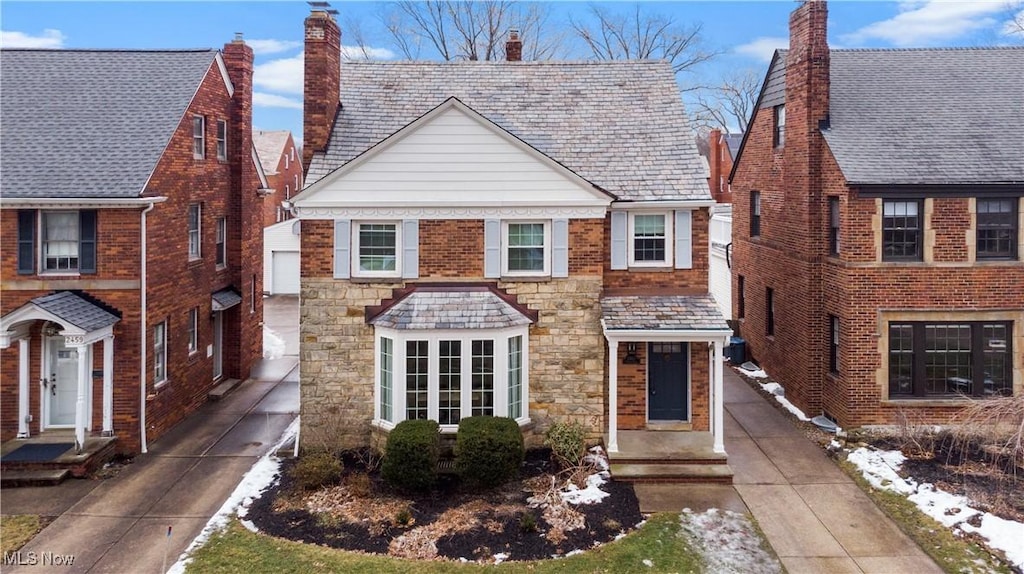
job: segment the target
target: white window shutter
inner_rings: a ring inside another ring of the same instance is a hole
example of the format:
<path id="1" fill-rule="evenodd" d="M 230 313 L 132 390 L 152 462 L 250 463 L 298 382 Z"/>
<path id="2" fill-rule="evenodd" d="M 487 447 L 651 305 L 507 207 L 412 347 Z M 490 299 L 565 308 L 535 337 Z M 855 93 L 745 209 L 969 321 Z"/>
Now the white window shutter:
<path id="1" fill-rule="evenodd" d="M 418 269 L 419 265 L 418 256 L 418 220 L 403 220 L 402 225 L 402 277 L 406 279 L 414 279 L 418 278 Z"/>
<path id="2" fill-rule="evenodd" d="M 334 278 L 345 279 L 350 278 L 351 256 L 351 220 L 335 220 L 334 233 Z"/>
<path id="3" fill-rule="evenodd" d="M 484 221 L 485 243 L 484 266 L 484 276 L 488 278 L 500 278 L 501 272 L 501 227 L 500 220 L 496 219 L 488 219 Z"/>
<path id="4" fill-rule="evenodd" d="M 688 210 L 679 210 L 675 212 L 675 268 L 680 269 L 692 269 L 692 212 Z"/>
<path id="5" fill-rule="evenodd" d="M 569 219 L 556 219 L 552 221 L 552 277 L 560 278 L 569 277 L 569 272 L 568 252 L 569 250 Z"/>
<path id="6" fill-rule="evenodd" d="M 627 221 L 628 214 L 624 211 L 611 211 L 611 269 L 616 270 L 628 269 L 628 260 L 627 256 L 628 252 Z"/>

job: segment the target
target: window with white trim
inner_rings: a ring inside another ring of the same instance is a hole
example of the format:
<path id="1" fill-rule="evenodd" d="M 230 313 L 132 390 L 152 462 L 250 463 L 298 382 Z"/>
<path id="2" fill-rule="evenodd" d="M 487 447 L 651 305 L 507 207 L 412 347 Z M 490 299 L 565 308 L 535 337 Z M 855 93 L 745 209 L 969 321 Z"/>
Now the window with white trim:
<path id="1" fill-rule="evenodd" d="M 188 313 L 187 324 L 188 340 L 188 344 L 187 348 L 190 356 L 198 351 L 198 308 L 191 308 Z"/>
<path id="2" fill-rule="evenodd" d="M 194 159 L 205 159 L 205 117 L 196 115 L 192 119 L 193 155 Z"/>
<path id="3" fill-rule="evenodd" d="M 66 271 L 76 272 L 79 268 L 79 226 L 80 220 L 78 211 L 42 211 L 41 215 L 42 227 L 42 268 L 43 272 Z"/>
<path id="4" fill-rule="evenodd" d="M 401 239 L 401 225 L 396 222 L 361 222 L 353 224 L 353 237 L 352 260 L 353 275 L 365 277 L 382 276 L 398 276 L 401 269 L 400 261 L 401 251 L 399 247 Z"/>
<path id="5" fill-rule="evenodd" d="M 216 238 L 216 265 L 218 269 L 224 268 L 226 265 L 227 256 L 226 225 L 227 225 L 225 216 L 217 219 Z"/>
<path id="6" fill-rule="evenodd" d="M 154 356 L 154 381 L 156 385 L 165 382 L 167 378 L 167 372 L 166 368 L 167 364 L 167 323 L 165 321 L 155 325 L 153 330 L 154 344 L 153 350 Z"/>
<path id="7" fill-rule="evenodd" d="M 376 420 L 388 428 L 402 420 L 429 419 L 438 421 L 444 431 L 454 431 L 462 418 L 473 416 L 508 416 L 523 424 L 529 421 L 528 408 L 529 400 L 527 326 L 506 329 L 490 330 L 434 331 L 429 333 L 377 328 L 376 401 Z"/>
<path id="8" fill-rule="evenodd" d="M 201 258 L 201 208 L 200 204 L 190 204 L 188 210 L 188 256 L 189 260 L 195 260 Z"/>
<path id="9" fill-rule="evenodd" d="M 629 213 L 629 236 L 630 240 L 629 261 L 629 266 L 667 266 L 672 264 L 672 238 L 671 219 L 669 213 Z"/>
<path id="10" fill-rule="evenodd" d="M 550 222 L 527 222 L 503 221 L 504 248 L 502 252 L 502 274 L 509 276 L 521 275 L 534 276 L 550 275 L 551 271 L 550 230 Z"/>
<path id="11" fill-rule="evenodd" d="M 228 133 L 226 120 L 217 120 L 217 134 L 216 151 L 218 160 L 227 160 Z"/>

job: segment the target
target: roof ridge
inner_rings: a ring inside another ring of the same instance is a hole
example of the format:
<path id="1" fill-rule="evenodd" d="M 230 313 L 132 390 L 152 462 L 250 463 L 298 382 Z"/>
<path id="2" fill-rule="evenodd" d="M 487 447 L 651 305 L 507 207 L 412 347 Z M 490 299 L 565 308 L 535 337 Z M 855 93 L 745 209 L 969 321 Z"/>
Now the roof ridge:
<path id="1" fill-rule="evenodd" d="M 931 52 L 954 51 L 1013 51 L 1024 50 L 1024 46 L 950 46 L 946 47 L 926 47 L 904 48 L 831 48 L 829 52 Z"/>
<path id="2" fill-rule="evenodd" d="M 216 48 L 191 48 L 177 49 L 173 48 L 163 49 L 128 48 L 31 48 L 15 47 L 11 48 L 3 47 L 0 51 L 21 52 L 44 52 L 49 53 L 68 52 L 89 53 L 87 52 L 106 53 L 194 53 L 215 52 L 220 51 Z"/>
<path id="3" fill-rule="evenodd" d="M 463 66 L 497 66 L 501 65 L 522 66 L 540 66 L 577 65 L 590 66 L 630 65 L 643 64 L 648 65 L 666 63 L 666 59 L 620 59 L 616 60 L 537 60 L 509 62 L 504 60 L 481 61 L 473 60 L 453 60 L 449 61 L 427 60 L 344 60 L 341 65 L 382 65 L 386 66 L 409 65 Z"/>

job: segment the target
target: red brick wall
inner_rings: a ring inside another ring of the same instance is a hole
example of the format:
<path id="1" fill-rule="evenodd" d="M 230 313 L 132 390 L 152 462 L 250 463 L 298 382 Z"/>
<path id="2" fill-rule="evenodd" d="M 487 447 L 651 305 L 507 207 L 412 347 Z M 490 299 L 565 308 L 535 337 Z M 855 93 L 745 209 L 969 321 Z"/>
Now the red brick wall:
<path id="1" fill-rule="evenodd" d="M 707 208 L 692 211 L 692 269 L 675 269 L 674 262 L 672 266 L 650 270 L 635 268 L 628 270 L 611 270 L 610 257 L 603 257 L 605 289 L 637 289 L 654 290 L 663 289 L 701 293 L 706 293 L 708 288 L 708 278 L 709 212 Z M 604 253 L 611 253 L 611 220 L 610 215 L 604 221 Z"/>
<path id="2" fill-rule="evenodd" d="M 303 172 L 307 170 L 314 152 L 325 150 L 339 105 L 340 92 L 341 32 L 335 20 L 326 11 L 313 11 L 305 20 L 304 77 L 304 87 Z"/>
<path id="3" fill-rule="evenodd" d="M 728 178 L 733 166 L 732 156 L 720 130 L 714 129 L 709 132 L 709 155 L 708 159 L 709 169 L 709 186 L 713 199 L 720 203 L 732 203 L 731 189 L 729 185 Z"/>
<path id="4" fill-rule="evenodd" d="M 617 388 L 618 422 L 618 430 L 643 430 L 647 428 L 647 343 L 639 341 L 636 345 L 640 364 L 624 364 L 627 343 L 618 344 L 617 360 L 618 390 Z M 689 346 L 690 352 L 690 421 L 694 431 L 709 431 L 709 390 L 708 349 L 707 344 L 690 342 Z"/>
<path id="5" fill-rule="evenodd" d="M 278 220 L 278 212 L 283 202 L 288 201 L 300 191 L 303 184 L 302 161 L 302 156 L 295 147 L 291 134 L 289 134 L 287 141 L 277 161 L 273 174 L 266 174 L 269 186 L 276 191 L 263 201 L 263 227 L 269 226 L 281 221 L 291 219 L 292 215 L 286 210 L 281 209 L 282 218 Z M 294 162 L 291 158 L 294 153 Z"/>

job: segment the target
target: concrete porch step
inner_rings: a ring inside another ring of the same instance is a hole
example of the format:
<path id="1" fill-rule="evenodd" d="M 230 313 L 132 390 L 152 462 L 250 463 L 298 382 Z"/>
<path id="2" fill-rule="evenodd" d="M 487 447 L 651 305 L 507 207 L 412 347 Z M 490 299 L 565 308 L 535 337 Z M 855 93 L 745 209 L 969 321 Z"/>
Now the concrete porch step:
<path id="1" fill-rule="evenodd" d="M 614 453 L 609 455 L 610 464 L 629 465 L 649 465 L 653 464 L 664 465 L 727 465 L 728 457 L 724 454 L 709 453 L 697 455 L 660 455 L 646 456 L 641 453 L 619 454 Z"/>
<path id="2" fill-rule="evenodd" d="M 238 386 L 242 381 L 238 379 L 226 379 L 220 383 L 208 392 L 208 400 L 213 401 L 219 401 Z"/>
<path id="3" fill-rule="evenodd" d="M 668 483 L 699 483 L 732 484 L 733 470 L 726 464 L 629 464 L 611 463 L 610 471 L 614 479 L 627 482 Z"/>
<path id="4" fill-rule="evenodd" d="M 71 475 L 71 470 L 64 468 L 57 469 L 35 469 L 13 470 L 6 471 L 0 474 L 0 488 L 5 488 L 35 486 L 54 486 L 59 484 Z"/>

